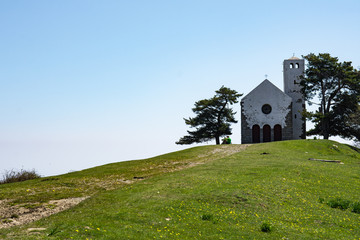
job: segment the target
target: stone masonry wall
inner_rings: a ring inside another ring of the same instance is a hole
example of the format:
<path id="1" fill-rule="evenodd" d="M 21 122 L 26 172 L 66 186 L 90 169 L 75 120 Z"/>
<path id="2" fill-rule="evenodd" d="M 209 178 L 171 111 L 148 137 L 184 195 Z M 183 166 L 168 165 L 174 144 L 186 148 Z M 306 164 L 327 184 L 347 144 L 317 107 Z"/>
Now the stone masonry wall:
<path id="1" fill-rule="evenodd" d="M 241 107 L 241 134 L 242 144 L 253 143 L 252 136 L 252 130 L 248 125 L 246 117 L 244 113 L 244 109 L 243 102 L 240 103 Z M 290 110 L 286 116 L 285 121 L 285 127 L 282 128 L 282 140 L 292 140 L 293 138 L 292 117 L 292 102 L 289 108 Z M 260 127 L 260 142 L 263 142 L 263 126 L 259 125 Z M 271 126 L 271 141 L 274 141 L 274 126 Z"/>

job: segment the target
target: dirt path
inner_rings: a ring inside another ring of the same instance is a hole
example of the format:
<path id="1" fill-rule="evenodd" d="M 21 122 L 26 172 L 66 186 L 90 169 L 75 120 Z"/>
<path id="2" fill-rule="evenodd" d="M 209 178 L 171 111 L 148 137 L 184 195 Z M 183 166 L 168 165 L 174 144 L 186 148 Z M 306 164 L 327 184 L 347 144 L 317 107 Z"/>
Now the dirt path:
<path id="1" fill-rule="evenodd" d="M 0 215 L 2 219 L 1 221 L 0 228 L 6 228 L 27 223 L 38 220 L 40 219 L 70 208 L 78 204 L 82 201 L 88 197 L 82 197 L 80 198 L 72 198 L 56 200 L 49 201 L 49 203 L 43 204 L 23 204 L 12 206 L 8 204 L 9 200 L 0 200 Z"/>

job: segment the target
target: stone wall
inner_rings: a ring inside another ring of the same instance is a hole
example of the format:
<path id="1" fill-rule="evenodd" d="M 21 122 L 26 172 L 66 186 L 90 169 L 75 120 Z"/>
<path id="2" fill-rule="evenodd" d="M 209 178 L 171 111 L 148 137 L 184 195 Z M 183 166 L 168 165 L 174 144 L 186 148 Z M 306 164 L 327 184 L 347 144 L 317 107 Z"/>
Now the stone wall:
<path id="1" fill-rule="evenodd" d="M 291 97 L 293 102 L 293 116 L 292 114 L 293 122 L 293 139 L 306 139 L 305 132 L 306 132 L 305 125 L 306 122 L 304 118 L 302 118 L 302 112 L 305 108 L 305 102 L 303 94 L 301 92 L 301 87 L 299 83 L 300 81 L 299 77 L 304 73 L 305 68 L 305 64 L 304 59 L 300 59 L 295 57 L 287 60 L 284 60 L 283 67 L 284 87 L 284 91 L 287 95 Z"/>
<path id="2" fill-rule="evenodd" d="M 293 112 L 292 110 L 287 114 L 286 119 L 286 127 L 283 128 L 282 137 L 283 135 L 283 140 L 292 140 L 293 138 L 293 119 L 292 114 L 293 116 Z M 292 104 L 291 102 L 290 109 L 292 109 Z"/>
<path id="3" fill-rule="evenodd" d="M 251 128 L 248 124 L 246 115 L 244 112 L 244 107 L 243 102 L 240 103 L 241 107 L 241 137 L 242 141 L 241 142 L 242 144 L 253 143 L 252 134 L 252 125 Z M 292 117 L 292 103 L 287 107 L 290 109 L 287 113 L 285 119 L 285 124 L 283 128 L 282 126 L 282 140 L 292 140 L 293 138 Z M 257 124 L 260 126 L 260 142 L 263 142 L 263 125 L 262 125 Z M 276 124 L 274 125 L 270 125 L 271 129 L 271 141 L 274 141 L 274 127 Z M 278 124 L 280 125 L 280 121 Z"/>
<path id="4" fill-rule="evenodd" d="M 243 102 L 240 103 L 241 107 L 241 143 L 243 144 L 250 143 L 254 142 L 252 140 L 252 129 L 249 128 L 246 119 L 246 115 L 245 117 L 244 111 Z"/>

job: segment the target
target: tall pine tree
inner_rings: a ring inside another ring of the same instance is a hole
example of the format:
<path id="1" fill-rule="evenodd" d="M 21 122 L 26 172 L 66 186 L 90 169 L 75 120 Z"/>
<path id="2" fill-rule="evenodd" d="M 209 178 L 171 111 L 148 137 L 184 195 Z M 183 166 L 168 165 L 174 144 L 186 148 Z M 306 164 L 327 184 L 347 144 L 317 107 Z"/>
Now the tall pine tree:
<path id="1" fill-rule="evenodd" d="M 352 67 L 351 62 L 339 62 L 337 57 L 332 57 L 327 53 L 321 53 L 317 55 L 313 53 L 303 56 L 307 61 L 307 68 L 304 74 L 301 78 L 300 84 L 305 97 L 308 102 L 320 105 L 317 110 L 313 112 L 307 112 L 305 115 L 315 123 L 314 128 L 308 131 L 307 135 L 322 135 L 326 140 L 331 136 L 341 136 L 345 138 L 353 138 L 354 129 L 352 125 L 345 123 L 350 123 L 354 115 L 358 111 L 360 88 L 360 80 L 358 72 Z"/>
<path id="2" fill-rule="evenodd" d="M 215 138 L 216 144 L 220 144 L 220 137 L 223 136 L 232 134 L 230 126 L 231 123 L 237 123 L 235 116 L 236 112 L 234 112 L 229 106 L 235 103 L 239 103 L 237 99 L 243 94 L 239 94 L 234 90 L 222 86 L 218 91 L 217 89 L 215 96 L 209 99 L 204 99 L 196 102 L 195 106 L 192 110 L 196 115 L 195 117 L 186 119 L 184 118 L 186 124 L 195 129 L 194 131 L 187 131 L 189 134 L 179 139 L 179 141 L 175 144 L 187 144 L 198 143 L 207 141 L 211 140 Z"/>

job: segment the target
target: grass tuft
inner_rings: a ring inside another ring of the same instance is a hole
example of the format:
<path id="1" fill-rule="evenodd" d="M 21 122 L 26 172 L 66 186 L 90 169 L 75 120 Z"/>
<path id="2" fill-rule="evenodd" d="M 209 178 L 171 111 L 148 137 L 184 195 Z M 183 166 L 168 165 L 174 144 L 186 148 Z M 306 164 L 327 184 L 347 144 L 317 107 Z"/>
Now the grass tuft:
<path id="1" fill-rule="evenodd" d="M 360 214 L 360 202 L 356 202 L 352 204 L 352 210 L 351 211 L 355 213 Z"/>
<path id="2" fill-rule="evenodd" d="M 326 204 L 332 208 L 337 208 L 343 210 L 345 210 L 349 208 L 351 203 L 351 201 L 339 198 L 334 198 L 336 199 L 331 199 L 327 202 L 328 203 Z"/>
<path id="3" fill-rule="evenodd" d="M 260 228 L 262 232 L 271 232 L 272 228 L 271 224 L 267 223 L 268 222 L 263 222 Z"/>
<path id="4" fill-rule="evenodd" d="M 213 219 L 213 215 L 211 214 L 203 214 L 201 217 L 202 220 L 207 221 L 211 221 Z"/>
<path id="5" fill-rule="evenodd" d="M 59 226 L 55 226 L 55 227 L 51 229 L 49 234 L 47 235 L 50 236 L 54 236 L 56 234 L 61 232 L 61 229 L 60 231 Z"/>

